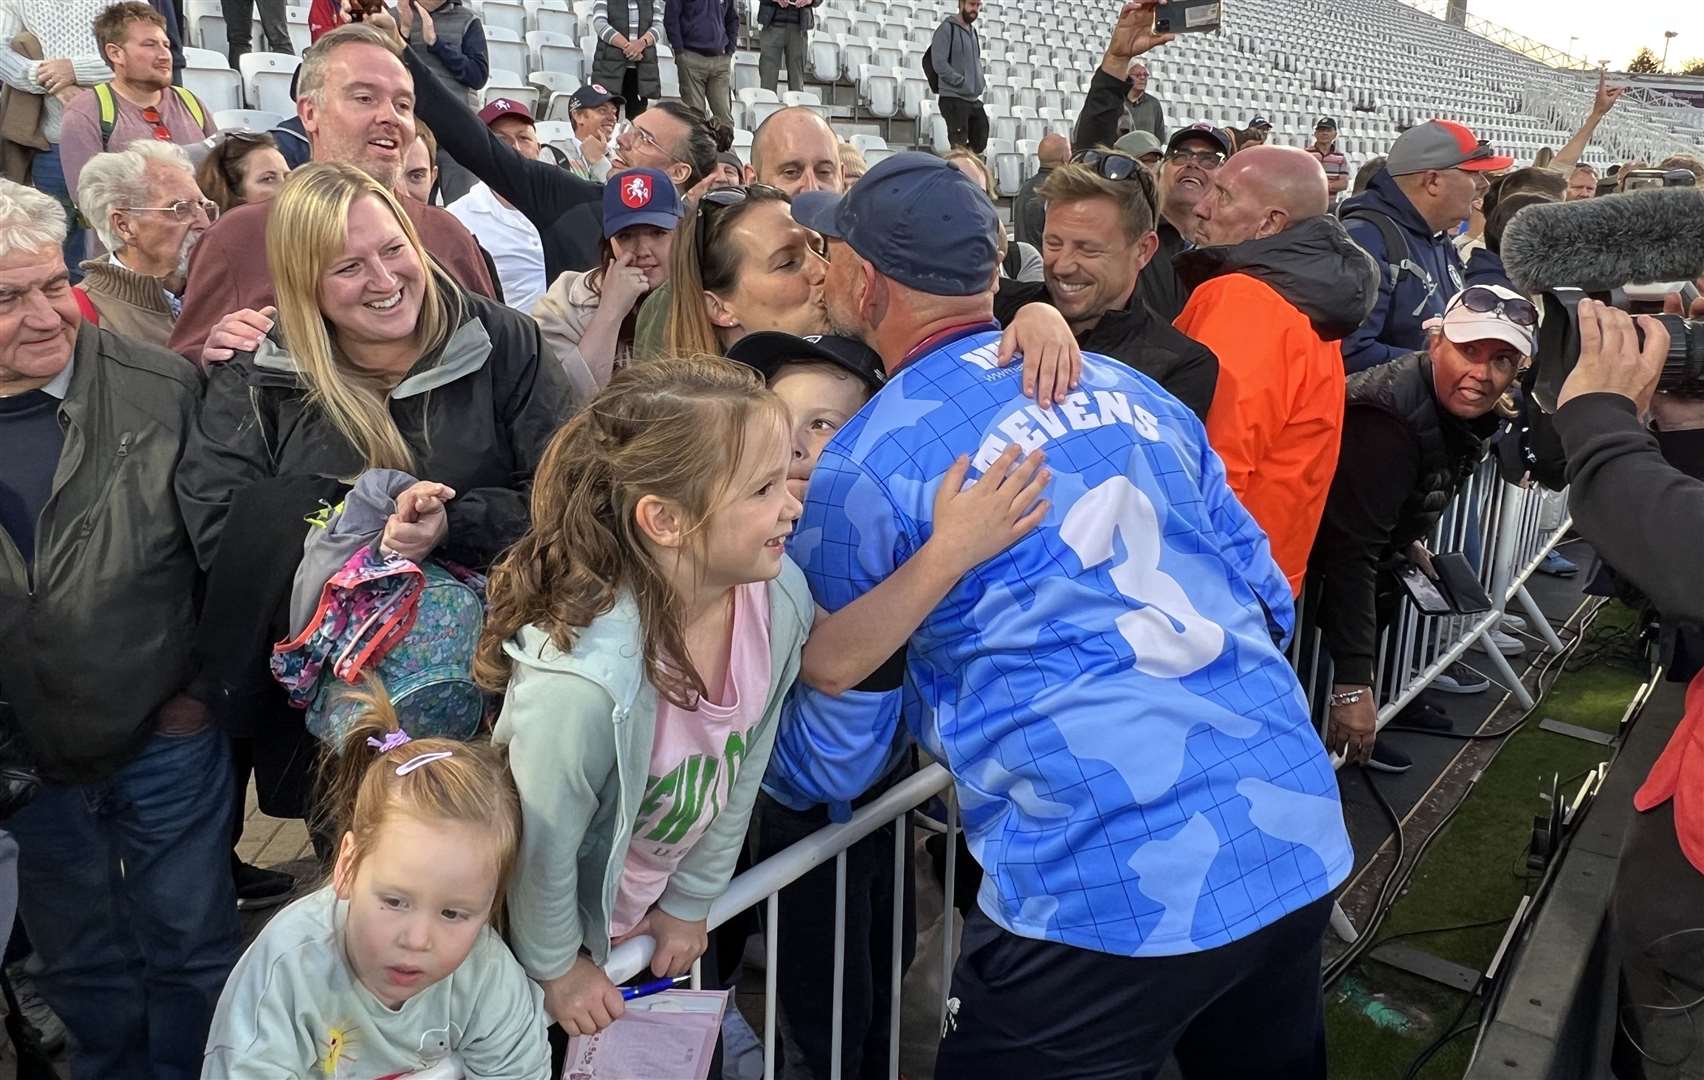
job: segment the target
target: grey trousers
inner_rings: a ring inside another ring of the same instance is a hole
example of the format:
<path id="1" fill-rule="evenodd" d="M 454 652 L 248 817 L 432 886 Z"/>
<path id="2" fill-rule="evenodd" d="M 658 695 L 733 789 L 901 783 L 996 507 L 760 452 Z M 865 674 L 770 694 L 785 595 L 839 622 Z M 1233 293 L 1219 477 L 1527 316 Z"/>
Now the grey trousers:
<path id="1" fill-rule="evenodd" d="M 258 5 L 263 34 L 268 51 L 290 54 L 294 52 L 288 30 L 284 0 L 221 0 L 221 12 L 227 27 L 227 56 L 232 67 L 236 68 L 240 57 L 251 51 L 253 13 Z"/>
<path id="2" fill-rule="evenodd" d="M 778 25 L 772 24 L 761 31 L 759 66 L 761 88 L 777 91 L 781 64 L 784 54 L 787 70 L 789 91 L 805 90 L 805 73 L 808 44 L 806 31 L 798 24 Z"/>
<path id="3" fill-rule="evenodd" d="M 682 100 L 684 104 L 733 127 L 731 76 L 732 55 L 709 56 L 682 50 L 675 53 Z"/>

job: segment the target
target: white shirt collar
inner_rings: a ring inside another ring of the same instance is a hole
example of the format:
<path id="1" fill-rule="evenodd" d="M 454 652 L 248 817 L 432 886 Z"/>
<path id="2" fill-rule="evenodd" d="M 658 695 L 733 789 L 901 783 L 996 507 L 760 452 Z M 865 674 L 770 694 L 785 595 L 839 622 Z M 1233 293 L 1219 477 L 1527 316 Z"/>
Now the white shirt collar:
<path id="1" fill-rule="evenodd" d="M 72 378 L 75 361 L 74 354 L 59 373 L 48 383 L 41 388 L 48 395 L 62 401 L 66 398 Z"/>

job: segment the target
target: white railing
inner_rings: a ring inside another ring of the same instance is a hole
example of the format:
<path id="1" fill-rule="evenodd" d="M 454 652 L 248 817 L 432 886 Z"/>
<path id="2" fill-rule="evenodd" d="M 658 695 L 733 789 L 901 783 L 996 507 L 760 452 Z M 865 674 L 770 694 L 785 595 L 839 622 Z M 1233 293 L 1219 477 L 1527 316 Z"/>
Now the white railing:
<path id="1" fill-rule="evenodd" d="M 1395 672 L 1380 689 L 1379 724 L 1382 728 L 1480 638 L 1500 626 L 1511 600 L 1525 609 L 1529 631 L 1549 649 L 1559 651 L 1562 643 L 1523 585 L 1571 524 L 1564 513 L 1553 512 L 1560 495 L 1504 483 L 1489 460 L 1467 482 L 1449 506 L 1430 540 L 1433 552 L 1467 552 L 1492 599 L 1492 611 L 1473 616 L 1425 616 L 1408 603 L 1381 638 L 1378 672 Z M 913 810 L 942 795 L 948 808 L 945 826 L 923 817 L 918 822 L 947 836 L 943 913 L 944 927 L 953 927 L 958 811 L 950 774 L 939 764 L 930 764 L 860 809 L 847 822 L 827 826 L 735 877 L 711 909 L 707 923 L 712 930 L 747 909 L 764 903 L 766 946 L 763 1047 L 765 1080 L 776 1076 L 778 929 L 781 890 L 832 858 L 836 867 L 831 1080 L 841 1079 L 843 973 L 845 968 L 847 849 L 892 822 L 895 826 L 888 1077 L 897 1080 L 899 1072 L 906 846 L 914 842 L 907 824 Z M 1330 688 L 1329 662 L 1323 658 L 1318 631 L 1298 608 L 1299 625 L 1290 655 L 1309 700 L 1316 703 Z M 650 938 L 637 938 L 613 949 L 605 970 L 617 984 L 648 966 L 655 946 Z M 1533 700 L 1504 656 L 1489 644 L 1484 652 L 1503 686 L 1527 709 Z M 943 932 L 938 1017 L 944 1025 L 956 948 L 956 936 Z M 1353 941 L 1356 931 L 1338 908 L 1331 922 L 1338 935 Z M 700 986 L 701 970 L 694 965 L 692 986 Z"/>

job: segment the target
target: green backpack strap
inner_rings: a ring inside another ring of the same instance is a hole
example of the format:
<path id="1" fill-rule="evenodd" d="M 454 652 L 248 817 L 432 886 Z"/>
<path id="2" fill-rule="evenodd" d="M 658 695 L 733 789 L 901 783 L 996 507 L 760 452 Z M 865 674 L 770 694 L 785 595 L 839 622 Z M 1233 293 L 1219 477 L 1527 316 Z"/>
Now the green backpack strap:
<path id="1" fill-rule="evenodd" d="M 100 83 L 93 88 L 97 100 L 102 152 L 107 150 L 116 121 L 116 99 L 109 83 Z M 199 128 L 205 131 L 207 115 L 204 107 L 195 94 L 186 87 L 174 85 L 172 89 L 189 112 Z"/>

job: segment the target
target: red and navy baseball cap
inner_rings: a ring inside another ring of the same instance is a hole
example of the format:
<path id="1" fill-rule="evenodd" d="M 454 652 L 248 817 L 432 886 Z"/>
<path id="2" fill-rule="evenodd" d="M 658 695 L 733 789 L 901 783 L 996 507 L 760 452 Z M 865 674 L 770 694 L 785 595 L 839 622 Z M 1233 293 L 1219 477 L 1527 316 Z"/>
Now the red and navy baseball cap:
<path id="1" fill-rule="evenodd" d="M 574 110 L 593 108 L 612 101 L 619 107 L 625 107 L 625 98 L 608 90 L 603 84 L 590 82 L 579 86 L 570 97 L 570 108 Z"/>
<path id="2" fill-rule="evenodd" d="M 1470 129 L 1456 121 L 1432 120 L 1408 129 L 1391 146 L 1385 168 L 1391 176 L 1411 175 L 1436 170 L 1499 171 L 1513 166 L 1514 158 L 1495 154 L 1489 144 L 1478 139 Z"/>
<path id="3" fill-rule="evenodd" d="M 669 177 L 659 170 L 648 168 L 634 168 L 611 175 L 606 182 L 603 203 L 604 237 L 612 237 L 631 226 L 648 225 L 672 231 L 678 224 L 683 212 L 678 192 Z"/>
<path id="4" fill-rule="evenodd" d="M 825 192 L 802 192 L 792 200 L 792 217 L 800 224 L 833 240 L 842 240 L 886 277 L 925 294 L 944 296 L 972 296 L 992 289 L 997 258 L 998 215 L 986 192 L 946 160 L 927 153 L 911 151 L 894 154 L 875 165 L 844 195 Z"/>
<path id="5" fill-rule="evenodd" d="M 501 96 L 489 102 L 479 112 L 479 120 L 488 126 L 500 119 L 510 116 L 519 116 L 530 123 L 534 123 L 534 118 L 525 103 Z"/>
<path id="6" fill-rule="evenodd" d="M 1224 130 L 1210 123 L 1199 122 L 1177 130 L 1172 134 L 1167 145 L 1167 152 L 1177 150 L 1183 143 L 1193 139 L 1202 139 L 1213 143 L 1227 158 L 1233 153 L 1233 149 L 1229 143 Z"/>

